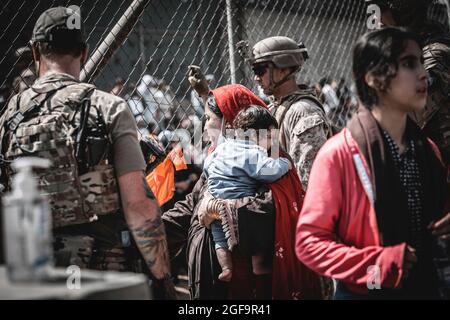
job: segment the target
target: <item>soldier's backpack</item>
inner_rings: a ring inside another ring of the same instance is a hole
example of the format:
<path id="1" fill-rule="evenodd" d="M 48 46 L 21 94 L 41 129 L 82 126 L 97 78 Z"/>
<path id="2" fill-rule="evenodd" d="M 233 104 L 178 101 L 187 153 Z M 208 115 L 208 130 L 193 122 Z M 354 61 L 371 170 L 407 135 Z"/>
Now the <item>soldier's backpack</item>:
<path id="1" fill-rule="evenodd" d="M 20 95 L 17 101 L 17 110 L 6 124 L 8 142 L 5 154 L 7 160 L 25 156 L 35 156 L 49 159 L 53 162 L 51 169 L 37 170 L 38 184 L 42 193 L 48 196 L 52 212 L 54 228 L 96 221 L 97 215 L 104 215 L 116 212 L 120 209 L 117 184 L 113 167 L 109 156 L 111 148 L 103 116 L 97 107 L 90 105 L 90 96 L 96 87 L 91 85 L 79 83 L 73 83 L 65 86 L 58 86 L 46 92 L 35 92 L 29 103 L 20 104 Z M 52 96 L 59 90 L 66 90 L 65 99 L 59 104 L 50 103 Z"/>

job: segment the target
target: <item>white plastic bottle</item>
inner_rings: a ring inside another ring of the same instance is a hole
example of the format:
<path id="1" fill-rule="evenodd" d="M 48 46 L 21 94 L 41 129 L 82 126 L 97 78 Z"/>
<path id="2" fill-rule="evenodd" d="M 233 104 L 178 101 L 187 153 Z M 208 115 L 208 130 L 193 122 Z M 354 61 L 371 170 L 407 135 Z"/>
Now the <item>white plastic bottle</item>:
<path id="1" fill-rule="evenodd" d="M 4 241 L 6 256 L 6 262 L 8 274 L 10 281 L 37 281 L 46 278 L 53 266 L 52 236 L 51 231 L 52 226 L 51 215 L 47 199 L 39 193 L 36 180 L 32 172 L 32 168 L 48 168 L 50 165 L 50 160 L 31 157 L 18 158 L 13 162 L 12 166 L 17 172 L 12 181 L 12 191 L 3 198 L 3 211 Z"/>

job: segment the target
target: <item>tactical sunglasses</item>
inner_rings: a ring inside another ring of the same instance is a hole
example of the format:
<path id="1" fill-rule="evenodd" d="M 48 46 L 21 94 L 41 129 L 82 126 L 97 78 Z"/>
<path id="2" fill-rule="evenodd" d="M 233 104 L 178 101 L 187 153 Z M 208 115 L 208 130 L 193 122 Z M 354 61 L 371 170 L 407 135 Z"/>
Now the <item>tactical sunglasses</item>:
<path id="1" fill-rule="evenodd" d="M 255 75 L 259 77 L 263 76 L 266 72 L 269 66 L 268 64 L 257 64 L 252 66 L 252 69 Z"/>

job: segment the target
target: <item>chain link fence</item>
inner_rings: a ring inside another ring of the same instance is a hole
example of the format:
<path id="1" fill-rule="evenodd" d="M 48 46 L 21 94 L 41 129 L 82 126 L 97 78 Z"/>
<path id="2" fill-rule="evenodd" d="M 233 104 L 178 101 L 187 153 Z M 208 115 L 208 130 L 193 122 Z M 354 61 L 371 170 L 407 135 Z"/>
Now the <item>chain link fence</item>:
<path id="1" fill-rule="evenodd" d="M 200 66 L 211 82 L 211 87 L 232 83 L 240 83 L 250 88 L 259 95 L 263 95 L 253 80 L 251 70 L 237 53 L 235 45 L 239 40 L 248 40 L 251 45 L 268 36 L 285 35 L 305 44 L 311 56 L 298 75 L 298 82 L 316 88 L 325 103 L 330 120 L 338 127 L 343 127 L 354 109 L 356 102 L 351 83 L 351 49 L 357 38 L 366 31 L 367 5 L 363 0 L 149 0 L 143 11 L 125 40 L 113 54 L 103 69 L 98 71 L 94 83 L 101 89 L 119 94 L 127 100 L 136 118 L 141 134 L 158 134 L 165 130 L 185 129 L 192 138 L 195 125 L 201 127 L 203 111 L 201 102 L 195 94 L 191 92 L 186 76 L 188 65 L 195 64 Z M 0 62 L 1 104 L 5 104 L 10 94 L 31 84 L 33 79 L 25 70 L 32 65 L 30 52 L 19 48 L 27 46 L 35 22 L 40 14 L 49 7 L 75 5 L 80 7 L 90 49 L 93 53 L 100 45 L 133 2 L 132 0 L 25 0 L 21 2 L 6 0 L 0 6 L 0 37 L 1 49 Z M 448 1 L 441 1 L 446 9 L 434 12 L 436 19 L 448 20 Z M 325 88 L 332 89 L 331 94 L 326 94 Z"/>

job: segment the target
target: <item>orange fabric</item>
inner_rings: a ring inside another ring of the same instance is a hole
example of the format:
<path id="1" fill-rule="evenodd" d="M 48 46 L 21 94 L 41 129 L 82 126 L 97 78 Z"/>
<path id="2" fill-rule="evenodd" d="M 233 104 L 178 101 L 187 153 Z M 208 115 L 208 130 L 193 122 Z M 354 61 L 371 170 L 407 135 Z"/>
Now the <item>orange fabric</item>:
<path id="1" fill-rule="evenodd" d="M 164 161 L 157 166 L 146 178 L 147 182 L 155 196 L 160 207 L 161 206 L 168 202 L 174 196 L 175 188 L 175 171 L 185 170 L 187 169 L 187 165 L 185 161 L 183 153 L 181 148 L 174 148 L 169 154 Z"/>
<path id="2" fill-rule="evenodd" d="M 175 189 L 174 178 L 174 166 L 169 156 L 164 161 L 157 166 L 146 178 L 147 182 L 155 196 L 160 207 L 167 202 L 173 197 Z"/>

